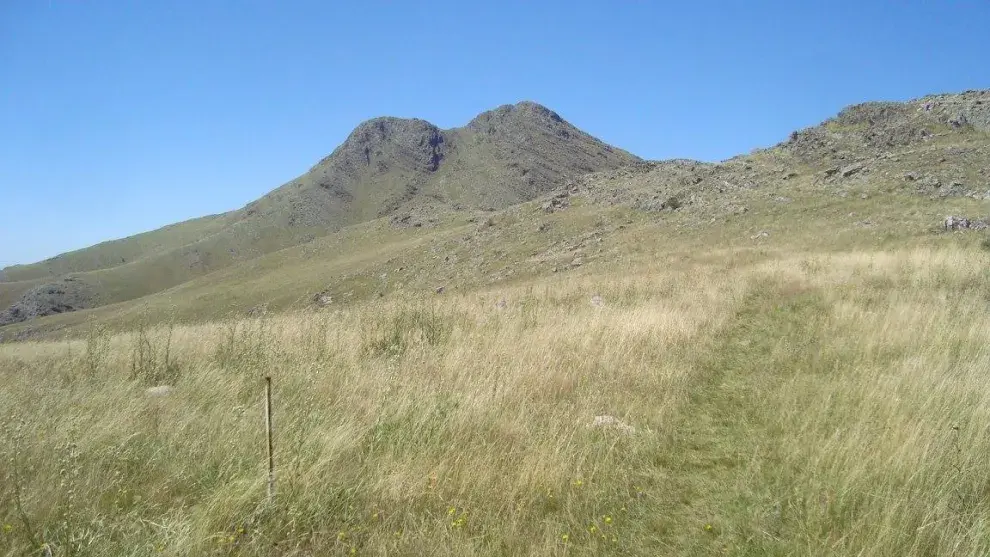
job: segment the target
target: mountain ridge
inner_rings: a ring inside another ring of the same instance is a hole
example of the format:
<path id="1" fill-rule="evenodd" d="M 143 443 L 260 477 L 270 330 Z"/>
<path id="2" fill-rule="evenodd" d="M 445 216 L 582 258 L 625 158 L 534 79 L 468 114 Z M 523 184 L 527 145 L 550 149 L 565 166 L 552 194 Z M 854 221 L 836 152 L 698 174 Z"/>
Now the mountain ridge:
<path id="1" fill-rule="evenodd" d="M 0 314 L 0 324 L 19 320 L 25 315 L 44 315 L 137 298 L 253 257 L 302 243 L 355 224 L 394 215 L 396 225 L 429 225 L 437 213 L 452 210 L 499 209 L 538 197 L 581 173 L 622 166 L 641 159 L 586 134 L 551 110 L 530 100 L 480 113 L 462 127 L 444 130 L 420 118 L 377 117 L 358 124 L 338 147 L 303 174 L 236 210 L 182 222 L 141 234 L 58 255 L 38 263 L 7 267 L 0 271 L 0 302 L 16 304 Z M 78 303 L 65 304 L 59 299 L 46 300 L 37 293 L 66 291 L 59 278 L 74 275 L 73 285 L 96 293 L 88 303 L 77 302 L 85 297 L 67 295 Z M 140 276 L 153 278 L 134 282 Z"/>
<path id="2" fill-rule="evenodd" d="M 278 267 L 271 262 L 283 259 L 332 262 L 351 257 L 340 242 L 320 239 L 358 227 L 375 237 L 384 234 L 374 223 L 397 230 L 448 227 L 454 222 L 475 222 L 475 213 L 490 224 L 497 212 L 543 198 L 542 212 L 551 213 L 566 209 L 573 200 L 605 207 L 627 207 L 642 214 L 683 215 L 682 222 L 715 223 L 742 215 L 766 193 L 784 205 L 797 193 L 824 200 L 834 196 L 906 195 L 935 202 L 942 199 L 990 199 L 990 91 L 968 91 L 963 93 L 930 95 L 905 102 L 870 102 L 853 104 L 815 126 L 797 130 L 776 145 L 715 163 L 688 160 L 645 161 L 587 135 L 544 106 L 525 101 L 484 111 L 460 128 L 442 129 L 421 119 L 382 117 L 361 122 L 336 149 L 301 175 L 238 210 L 199 220 L 194 234 L 183 223 L 107 244 L 111 247 L 125 246 L 142 256 L 118 262 L 102 253 L 90 267 L 109 262 L 112 266 L 84 272 L 61 272 L 95 254 L 82 250 L 54 258 L 46 265 L 5 269 L 8 281 L 0 283 L 0 307 L 12 306 L 21 317 L 98 307 L 166 292 L 217 292 L 219 277 L 240 277 L 261 260 L 266 273 Z M 323 288 L 317 274 L 293 282 L 293 289 Z M 267 295 L 264 284 L 256 284 L 256 297 Z M 288 292 L 276 295 L 281 304 L 289 301 Z M 246 303 L 242 296 L 232 302 L 237 308 Z M 425 268 L 418 271 L 424 277 L 436 273 Z M 0 320 L 12 321 L 9 308 Z M 139 236 L 144 244 L 131 245 Z"/>

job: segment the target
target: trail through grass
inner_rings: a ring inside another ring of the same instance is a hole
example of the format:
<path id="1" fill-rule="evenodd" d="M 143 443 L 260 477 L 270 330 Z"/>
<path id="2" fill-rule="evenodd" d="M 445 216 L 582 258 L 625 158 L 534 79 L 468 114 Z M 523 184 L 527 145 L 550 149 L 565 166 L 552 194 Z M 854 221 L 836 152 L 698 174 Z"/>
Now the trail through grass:
<path id="1" fill-rule="evenodd" d="M 990 397 L 985 387 L 990 329 L 982 314 L 990 297 L 986 257 L 955 249 L 808 254 L 715 251 L 673 269 L 662 261 L 625 274 L 575 276 L 428 300 L 381 300 L 338 311 L 150 329 L 59 343 L 28 343 L 0 347 L 4 474 L 0 497 L 1 543 L 6 555 L 28 554 L 44 542 L 58 555 L 722 555 L 981 555 L 987 553 Z M 278 483 L 275 505 L 266 505 L 260 378 L 268 373 L 275 377 Z M 636 428 L 633 434 L 588 427 L 597 415 L 611 415 Z M 166 377 L 176 388 L 168 397 L 149 397 L 144 390 Z"/>

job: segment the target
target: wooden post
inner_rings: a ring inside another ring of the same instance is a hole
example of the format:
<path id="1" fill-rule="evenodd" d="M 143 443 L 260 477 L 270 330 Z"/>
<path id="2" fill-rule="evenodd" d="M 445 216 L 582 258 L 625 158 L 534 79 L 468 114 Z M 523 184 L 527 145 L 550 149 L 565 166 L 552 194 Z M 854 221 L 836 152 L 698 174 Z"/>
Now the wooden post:
<path id="1" fill-rule="evenodd" d="M 275 472 L 274 467 L 273 441 L 272 406 L 271 396 L 272 388 L 271 376 L 265 376 L 265 424 L 267 444 L 268 470 L 268 478 L 267 493 L 269 502 L 273 502 L 274 496 Z"/>

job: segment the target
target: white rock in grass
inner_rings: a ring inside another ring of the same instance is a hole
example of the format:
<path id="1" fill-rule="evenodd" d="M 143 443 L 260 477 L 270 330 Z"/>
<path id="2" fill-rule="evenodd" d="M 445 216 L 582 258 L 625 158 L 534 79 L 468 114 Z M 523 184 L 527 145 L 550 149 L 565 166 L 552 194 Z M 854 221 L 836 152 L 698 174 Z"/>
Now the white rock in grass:
<path id="1" fill-rule="evenodd" d="M 595 416 L 593 422 L 588 427 L 600 429 L 611 429 L 626 434 L 631 434 L 635 433 L 635 429 L 633 426 L 626 424 L 614 416 L 606 415 L 602 415 L 598 416 Z"/>
<path id="2" fill-rule="evenodd" d="M 596 294 L 591 297 L 591 304 L 594 306 L 599 307 L 603 305 L 603 298 L 598 294 Z"/>
<path id="3" fill-rule="evenodd" d="M 153 398 L 159 398 L 167 396 L 173 391 L 173 387 L 168 385 L 161 385 L 159 386 L 151 387 L 146 390 L 146 396 Z"/>

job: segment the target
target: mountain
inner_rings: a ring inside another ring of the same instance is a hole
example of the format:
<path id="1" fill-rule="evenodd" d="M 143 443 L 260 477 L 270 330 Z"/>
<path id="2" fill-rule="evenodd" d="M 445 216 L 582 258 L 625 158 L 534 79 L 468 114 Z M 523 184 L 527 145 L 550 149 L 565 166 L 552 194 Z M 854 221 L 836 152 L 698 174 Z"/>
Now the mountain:
<path id="1" fill-rule="evenodd" d="M 0 327 L 0 431 L 9 431 L 11 494 L 0 508 L 7 554 L 69 554 L 84 539 L 88 554 L 171 553 L 303 554 L 678 555 L 988 555 L 990 546 L 988 391 L 990 345 L 990 92 L 968 92 L 900 103 L 872 102 L 848 107 L 822 123 L 781 137 L 778 144 L 715 163 L 688 160 L 636 161 L 567 178 L 554 163 L 528 166 L 557 184 L 545 192 L 512 190 L 493 172 L 486 180 L 502 190 L 504 208 L 487 212 L 490 191 L 471 183 L 464 137 L 503 127 L 497 114 L 457 133 L 437 133 L 424 122 L 372 122 L 304 178 L 241 212 L 205 218 L 195 224 L 203 233 L 247 222 L 312 218 L 361 220 L 301 243 L 241 260 L 133 300 L 25 320 Z M 95 271 L 21 280 L 18 299 L 60 310 L 104 294 L 93 277 L 139 285 L 157 275 L 121 275 L 137 262 Z M 275 390 L 279 507 L 293 512 L 251 512 L 265 501 L 257 416 L 266 376 Z M 161 274 L 181 268 L 160 255 L 191 235 L 181 226 L 104 246 L 121 254 L 154 249 Z M 353 189 L 358 182 L 395 193 L 387 179 L 400 171 L 428 177 L 392 206 Z M 267 202 L 291 208 L 302 193 L 335 198 L 312 213 L 264 216 Z M 456 210 L 450 182 L 433 181 L 453 164 L 479 210 Z M 534 139 L 513 141 L 510 163 L 525 159 Z M 471 147 L 492 161 L 494 148 Z M 108 250 L 92 266 L 114 261 Z"/>
<path id="2" fill-rule="evenodd" d="M 917 195 L 931 200 L 959 198 L 990 199 L 990 89 L 952 94 L 938 94 L 904 102 L 868 102 L 850 106 L 818 125 L 792 132 L 787 139 L 772 147 L 737 156 L 718 164 L 682 160 L 642 163 L 587 175 L 580 180 L 582 191 L 599 203 L 626 204 L 649 212 L 695 205 L 707 218 L 744 211 L 744 198 L 760 190 L 786 198 L 789 190 L 806 187 L 821 199 L 852 194 L 867 195 L 877 192 Z"/>
<path id="3" fill-rule="evenodd" d="M 286 184 L 243 209 L 242 219 L 258 218 L 281 227 L 340 227 L 386 216 L 399 215 L 407 222 L 416 222 L 416 216 L 427 219 L 443 208 L 502 208 L 538 197 L 569 179 L 585 173 L 622 166 L 639 160 L 630 154 L 614 148 L 582 132 L 545 107 L 531 102 L 522 102 L 483 113 L 461 128 L 442 130 L 424 120 L 377 117 L 358 126 L 340 147 L 298 179 Z"/>
<path id="4" fill-rule="evenodd" d="M 422 120 L 379 118 L 360 124 L 336 150 L 301 176 L 237 211 L 207 217 L 66 254 L 32 265 L 9 267 L 0 273 L 0 322 L 14 323 L 39 317 L 37 326 L 6 326 L 3 336 L 74 327 L 88 319 L 134 326 L 143 320 L 213 318 L 266 305 L 274 309 L 303 308 L 318 300 L 347 300 L 434 289 L 439 283 L 468 288 L 568 269 L 605 256 L 586 254 L 590 241 L 601 242 L 604 236 L 587 228 L 619 215 L 630 223 L 667 222 L 679 232 L 719 226 L 723 233 L 764 238 L 786 221 L 817 222 L 835 234 L 861 235 L 895 226 L 902 237 L 935 229 L 950 214 L 969 216 L 974 227 L 985 226 L 985 201 L 990 199 L 990 90 L 928 96 L 905 102 L 869 102 L 851 106 L 820 124 L 793 132 L 777 145 L 714 164 L 690 160 L 644 161 L 586 135 L 543 106 L 526 102 L 485 112 L 463 127 L 444 131 Z"/>
<path id="5" fill-rule="evenodd" d="M 521 102 L 482 113 L 464 127 L 443 130 L 423 120 L 386 117 L 366 121 L 353 130 L 342 145 L 300 177 L 285 184 L 239 210 L 198 219 L 57 256 L 37 264 L 11 266 L 0 271 L 1 325 L 37 317 L 127 301 L 166 289 L 230 265 L 302 243 L 355 224 L 389 216 L 396 227 L 417 227 L 434 225 L 439 214 L 449 211 L 497 210 L 538 197 L 587 172 L 616 168 L 640 160 L 579 130 L 551 110 L 533 102 Z"/>

